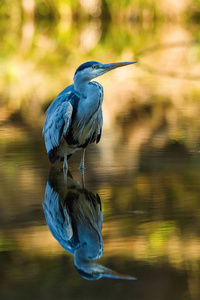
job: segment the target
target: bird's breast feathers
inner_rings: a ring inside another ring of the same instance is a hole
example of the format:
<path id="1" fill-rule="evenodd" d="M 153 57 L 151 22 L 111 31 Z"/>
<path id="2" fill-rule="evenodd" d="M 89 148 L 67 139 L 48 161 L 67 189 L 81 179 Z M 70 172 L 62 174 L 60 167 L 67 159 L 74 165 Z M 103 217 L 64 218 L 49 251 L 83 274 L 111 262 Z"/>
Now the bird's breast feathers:
<path id="1" fill-rule="evenodd" d="M 78 147 L 95 141 L 100 133 L 103 121 L 102 112 L 101 108 L 103 99 L 103 88 L 99 83 L 95 82 L 90 82 L 89 84 L 90 92 L 88 97 L 84 98 L 80 98 L 78 105 L 76 114 L 75 114 L 71 124 L 72 133 L 74 142 Z"/>

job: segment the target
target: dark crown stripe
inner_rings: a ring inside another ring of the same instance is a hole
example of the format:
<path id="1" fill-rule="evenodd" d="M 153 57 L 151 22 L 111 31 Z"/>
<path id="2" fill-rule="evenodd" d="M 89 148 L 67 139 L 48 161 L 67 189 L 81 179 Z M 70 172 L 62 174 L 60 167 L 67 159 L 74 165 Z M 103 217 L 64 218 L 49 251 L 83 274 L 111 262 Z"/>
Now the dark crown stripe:
<path id="1" fill-rule="evenodd" d="M 95 279 L 99 277 L 97 276 L 95 276 L 92 274 L 87 273 L 80 269 L 76 266 L 75 267 L 76 269 L 79 274 L 83 277 L 90 280 L 95 280 Z"/>
<path id="2" fill-rule="evenodd" d="M 95 64 L 100 64 L 96 61 L 88 61 L 90 62 L 86 62 L 79 66 L 75 73 L 75 75 L 80 71 L 84 70 L 86 68 L 90 67 Z"/>

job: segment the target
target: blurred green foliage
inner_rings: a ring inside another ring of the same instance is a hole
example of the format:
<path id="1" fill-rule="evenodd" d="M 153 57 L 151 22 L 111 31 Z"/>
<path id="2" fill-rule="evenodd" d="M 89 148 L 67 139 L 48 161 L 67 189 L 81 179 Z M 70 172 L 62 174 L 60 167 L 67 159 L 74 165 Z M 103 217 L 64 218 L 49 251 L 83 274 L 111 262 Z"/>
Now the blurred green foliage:
<path id="1" fill-rule="evenodd" d="M 184 14 L 188 12 L 186 4 L 173 14 L 173 9 L 169 7 L 169 10 L 164 10 L 158 0 L 138 1 L 130 1 L 126 0 L 118 2 L 107 0 L 97 0 L 88 6 L 87 1 L 69 1 L 31 0 L 25 1 L 19 0 L 13 1 L 9 0 L 7 1 L 2 1 L 0 7 L 0 31 L 2 44 L 0 60 L 1 66 L 1 73 L 0 96 L 4 102 L 8 102 L 10 108 L 14 109 L 19 108 L 26 98 L 30 97 L 34 91 L 38 92 L 37 99 L 38 103 L 43 101 L 54 93 L 55 85 L 59 85 L 59 81 L 62 80 L 62 87 L 64 83 L 64 79 L 57 78 L 58 70 L 60 75 L 64 72 L 66 85 L 73 75 L 72 69 L 82 61 L 91 59 L 91 57 L 97 58 L 102 61 L 107 60 L 117 60 L 122 56 L 125 51 L 129 51 L 135 58 L 142 49 L 147 48 L 156 42 L 159 42 L 161 31 L 162 23 L 169 19 L 177 20 L 177 16 L 183 16 L 181 20 L 185 20 Z M 43 93 L 40 100 L 40 94 L 39 80 L 46 82 L 50 90 L 43 88 Z M 17 104 L 15 108 L 12 98 L 16 91 Z M 28 77 L 27 88 L 22 84 L 24 80 L 23 76 Z M 20 90 L 15 91 L 19 85 L 20 85 Z"/>

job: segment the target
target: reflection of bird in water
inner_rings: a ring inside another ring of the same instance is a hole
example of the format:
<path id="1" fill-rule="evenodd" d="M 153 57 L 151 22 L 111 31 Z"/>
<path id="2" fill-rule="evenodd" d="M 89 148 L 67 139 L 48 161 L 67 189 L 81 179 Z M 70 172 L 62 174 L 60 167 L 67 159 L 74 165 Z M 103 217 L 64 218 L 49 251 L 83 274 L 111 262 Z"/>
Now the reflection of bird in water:
<path id="1" fill-rule="evenodd" d="M 51 104 L 46 113 L 46 119 L 44 124 L 43 133 L 44 136 L 46 149 L 51 163 L 55 163 L 58 159 L 64 161 L 63 166 L 64 170 L 68 168 L 67 160 L 77 149 L 83 149 L 83 155 L 80 167 L 83 174 L 84 166 L 84 162 L 85 150 L 88 145 L 94 142 L 98 143 L 101 137 L 102 126 L 103 122 L 102 112 L 103 92 L 103 87 L 98 82 L 90 81 L 93 79 L 103 74 L 116 68 L 135 63 L 136 62 L 127 62 L 104 64 L 94 61 L 90 61 L 81 65 L 76 71 L 74 77 L 74 83 L 63 90 Z"/>
<path id="2" fill-rule="evenodd" d="M 101 205 L 101 201 L 97 193 L 96 196 L 91 192 L 81 187 L 79 183 L 72 178 L 69 172 L 67 178 L 61 169 L 60 171 L 53 168 L 50 172 L 45 192 L 45 198 L 43 205 L 46 221 L 49 229 L 54 237 L 61 245 L 64 249 L 74 255 L 74 263 L 77 270 L 84 278 L 93 280 L 105 277 L 127 279 L 136 279 L 124 275 L 120 275 L 112 270 L 94 262 L 93 259 L 97 259 L 101 257 L 103 253 L 102 227 L 103 217 Z"/>

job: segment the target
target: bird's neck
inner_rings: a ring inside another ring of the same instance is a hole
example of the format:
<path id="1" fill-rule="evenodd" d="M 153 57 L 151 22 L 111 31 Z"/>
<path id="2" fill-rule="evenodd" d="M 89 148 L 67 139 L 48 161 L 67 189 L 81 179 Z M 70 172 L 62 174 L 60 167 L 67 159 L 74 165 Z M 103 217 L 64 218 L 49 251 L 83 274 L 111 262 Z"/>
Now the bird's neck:
<path id="1" fill-rule="evenodd" d="M 77 75 L 74 79 L 74 87 L 75 91 L 84 97 L 87 97 L 88 87 L 88 85 L 90 81 L 90 79 L 85 79 L 81 78 L 78 76 Z"/>
<path id="2" fill-rule="evenodd" d="M 86 265 L 90 262 L 90 258 L 89 260 L 87 252 L 87 248 L 88 247 L 82 246 L 80 248 L 75 251 L 74 256 L 74 261 L 75 265 Z"/>
<path id="3" fill-rule="evenodd" d="M 102 237 L 100 242 L 99 243 L 99 238 L 97 237 L 98 233 L 97 235 L 94 229 L 93 232 L 90 229 L 90 234 L 86 235 L 83 239 L 81 238 L 85 235 L 81 232 L 82 230 L 78 233 L 82 233 L 82 237 L 80 237 L 79 235 L 80 242 L 82 243 L 78 249 L 77 248 L 74 254 L 74 260 L 76 263 L 76 265 L 86 263 L 87 265 L 91 258 L 92 259 L 96 259 L 101 257 L 103 253 L 103 242 Z"/>
<path id="4" fill-rule="evenodd" d="M 89 250 L 87 246 L 85 245 L 75 251 L 74 256 L 74 263 L 77 268 L 81 269 L 86 270 L 96 265 L 98 265 L 89 258 L 90 254 L 88 251 Z"/>

